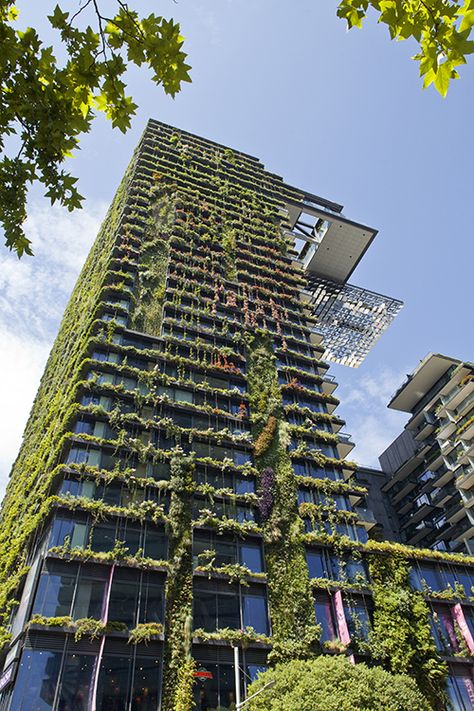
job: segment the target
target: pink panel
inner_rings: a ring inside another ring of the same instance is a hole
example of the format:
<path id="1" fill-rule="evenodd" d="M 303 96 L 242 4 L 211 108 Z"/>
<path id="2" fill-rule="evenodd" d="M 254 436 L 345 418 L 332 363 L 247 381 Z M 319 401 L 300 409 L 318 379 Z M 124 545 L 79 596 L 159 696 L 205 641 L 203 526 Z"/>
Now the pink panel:
<path id="1" fill-rule="evenodd" d="M 456 603 L 451 609 L 451 613 L 454 621 L 458 624 L 460 631 L 463 636 L 469 650 L 472 655 L 474 652 L 474 640 L 465 618 L 462 607 L 460 603 Z"/>
<path id="2" fill-rule="evenodd" d="M 338 630 L 339 637 L 342 643 L 348 645 L 351 640 L 347 623 L 345 616 L 343 603 L 341 591 L 339 589 L 334 595 L 334 603 L 336 615 Z"/>

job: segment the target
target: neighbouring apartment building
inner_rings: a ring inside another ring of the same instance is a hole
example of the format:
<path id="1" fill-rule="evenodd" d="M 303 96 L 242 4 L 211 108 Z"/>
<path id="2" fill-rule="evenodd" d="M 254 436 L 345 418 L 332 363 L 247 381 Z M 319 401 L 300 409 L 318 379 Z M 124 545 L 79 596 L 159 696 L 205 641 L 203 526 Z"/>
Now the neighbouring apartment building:
<path id="1" fill-rule="evenodd" d="M 389 479 L 383 488 L 399 516 L 402 540 L 407 543 L 424 546 L 439 550 L 474 553 L 474 514 L 471 508 L 474 501 L 474 364 L 437 354 L 429 354 L 401 386 L 390 401 L 389 407 L 409 413 L 410 417 L 404 430 L 379 458 L 382 468 Z"/>
<path id="2" fill-rule="evenodd" d="M 398 301 L 347 283 L 376 232 L 343 216 L 341 206 L 285 184 L 255 158 L 152 120 L 147 126 L 73 292 L 44 373 L 2 507 L 0 537 L 0 602 L 3 650 L 0 695 L 0 711 L 178 711 L 234 709 L 253 678 L 271 662 L 320 654 L 344 654 L 410 673 L 431 702 L 464 711 L 473 705 L 474 605 L 474 559 L 464 554 L 415 548 L 383 540 L 356 465 L 347 458 L 353 446 L 336 411 L 335 382 L 328 372 L 328 359 L 356 367 L 402 306 Z M 236 683 L 233 648 L 237 647 L 239 666 Z"/>

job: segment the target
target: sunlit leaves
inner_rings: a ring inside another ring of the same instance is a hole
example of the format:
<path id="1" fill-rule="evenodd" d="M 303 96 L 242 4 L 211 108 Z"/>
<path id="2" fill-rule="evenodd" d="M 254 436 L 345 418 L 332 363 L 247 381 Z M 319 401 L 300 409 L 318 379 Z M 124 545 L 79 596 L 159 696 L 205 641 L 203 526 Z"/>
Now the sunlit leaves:
<path id="1" fill-rule="evenodd" d="M 127 93 L 124 78 L 129 64 L 152 68 L 152 81 L 174 98 L 183 83 L 190 81 L 186 55 L 182 50 L 183 40 L 178 23 L 152 14 L 143 18 L 121 0 L 117 0 L 117 13 L 112 17 L 102 17 L 99 3 L 89 0 L 77 1 L 76 13 L 64 11 L 58 4 L 47 18 L 58 35 L 61 57 L 66 50 L 66 61 L 58 62 L 53 46 L 44 46 L 34 27 L 21 31 L 14 27 L 18 14 L 13 2 L 3 0 L 0 4 L 0 76 L 2 91 L 0 123 L 0 220 L 4 228 L 6 245 L 20 255 L 33 253 L 22 228 L 25 219 L 28 187 L 36 181 L 45 187 L 45 196 L 71 210 L 80 207 L 83 199 L 76 187 L 77 179 L 62 169 L 62 163 L 77 149 L 81 135 L 89 131 L 95 114 L 102 111 L 117 129 L 126 132 L 138 107 Z M 76 16 L 90 11 L 93 27 L 83 22 L 76 26 Z"/>
<path id="2" fill-rule="evenodd" d="M 442 96 L 446 96 L 451 80 L 459 77 L 457 67 L 466 63 L 466 56 L 474 52 L 474 42 L 469 38 L 474 22 L 474 0 L 467 0 L 463 4 L 454 0 L 343 0 L 339 4 L 337 12 L 338 16 L 346 20 L 349 28 L 360 27 L 370 7 L 378 13 L 378 21 L 387 26 L 392 39 L 401 40 L 414 39 L 419 47 L 419 51 L 413 58 L 418 61 L 424 89 L 432 84 Z"/>

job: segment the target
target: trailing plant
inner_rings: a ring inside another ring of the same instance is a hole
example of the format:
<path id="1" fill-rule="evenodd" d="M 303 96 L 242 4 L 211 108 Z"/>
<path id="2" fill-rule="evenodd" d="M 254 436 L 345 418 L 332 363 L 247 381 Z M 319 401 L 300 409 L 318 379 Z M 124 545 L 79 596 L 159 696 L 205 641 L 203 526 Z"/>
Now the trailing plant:
<path id="1" fill-rule="evenodd" d="M 139 644 L 144 643 L 146 644 L 153 639 L 162 635 L 164 630 L 162 623 L 150 622 L 152 623 L 141 623 L 139 624 L 129 632 L 129 643 L 134 644 Z"/>
<path id="2" fill-rule="evenodd" d="M 202 641 L 219 640 L 223 640 L 233 644 L 237 644 L 245 648 L 252 643 L 258 643 L 268 645 L 272 644 L 270 638 L 265 635 L 257 633 L 252 627 L 245 627 L 245 629 L 238 629 L 222 628 L 212 632 L 206 631 L 200 628 L 194 630 L 193 637 Z"/>

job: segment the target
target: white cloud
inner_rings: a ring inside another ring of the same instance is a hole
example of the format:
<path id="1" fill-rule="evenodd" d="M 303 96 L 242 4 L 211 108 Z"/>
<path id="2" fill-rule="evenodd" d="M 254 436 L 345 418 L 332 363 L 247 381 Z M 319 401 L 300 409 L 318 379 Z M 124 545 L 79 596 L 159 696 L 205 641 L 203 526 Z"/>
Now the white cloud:
<path id="1" fill-rule="evenodd" d="M 335 392 L 342 402 L 337 412 L 346 422 L 346 428 L 351 434 L 356 446 L 349 456 L 360 464 L 379 467 L 378 457 L 402 430 L 404 425 L 408 418 L 407 414 L 388 409 L 387 405 L 392 395 L 404 380 L 406 370 L 397 371 L 386 367 L 375 369 L 371 372 L 361 377 L 357 375 L 357 371 L 351 371 L 345 378 L 339 374 L 340 388 Z"/>
<path id="2" fill-rule="evenodd" d="M 32 240 L 35 257 L 24 257 L 20 260 L 13 254 L 3 249 L 0 253 L 0 369 L 2 373 L 2 384 L 0 408 L 0 424 L 2 435 L 2 445 L 0 455 L 0 495 L 5 487 L 10 469 L 20 447 L 23 430 L 37 390 L 47 357 L 58 329 L 62 314 L 73 286 L 106 211 L 106 204 L 89 202 L 85 209 L 70 214 L 59 207 L 36 204 L 31 206 L 25 228 L 28 237 Z"/>

